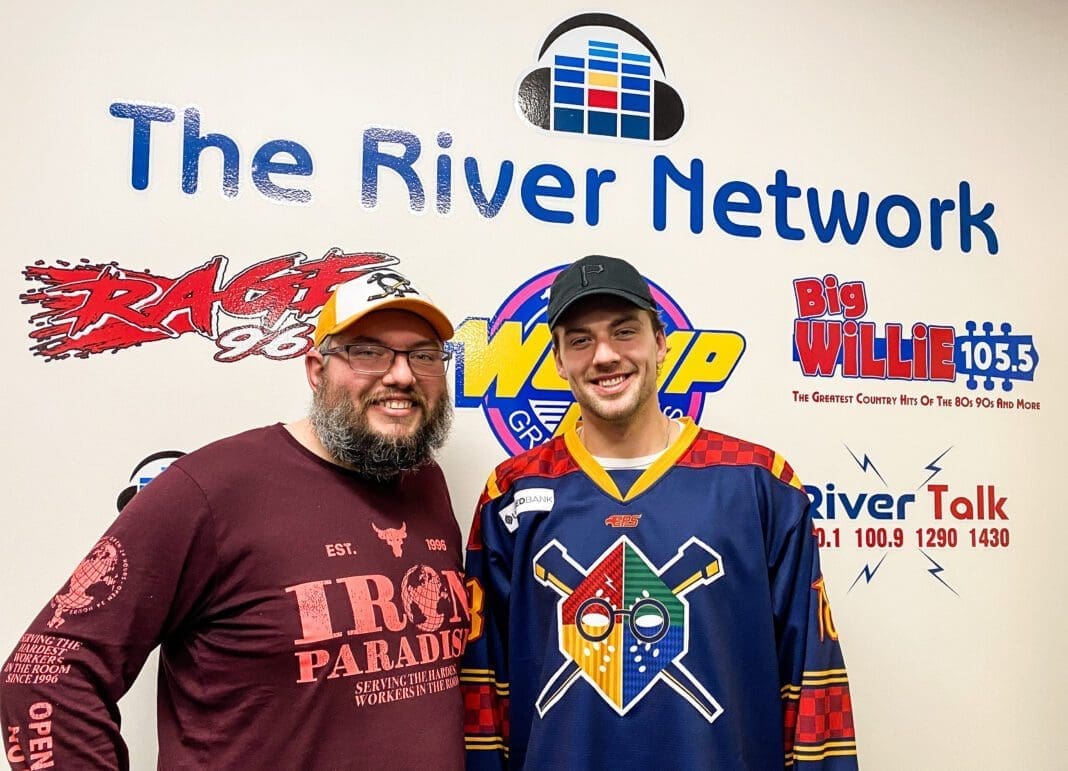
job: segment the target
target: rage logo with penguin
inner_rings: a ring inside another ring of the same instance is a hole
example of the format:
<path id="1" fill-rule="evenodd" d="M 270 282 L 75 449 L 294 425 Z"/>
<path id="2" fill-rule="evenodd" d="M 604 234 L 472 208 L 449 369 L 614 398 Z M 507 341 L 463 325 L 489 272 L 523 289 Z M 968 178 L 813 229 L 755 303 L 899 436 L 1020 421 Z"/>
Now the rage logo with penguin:
<path id="1" fill-rule="evenodd" d="M 546 321 L 549 289 L 556 275 L 567 266 L 562 264 L 530 278 L 507 297 L 492 318 L 466 317 L 448 345 L 456 357 L 455 382 L 456 403 L 459 408 L 481 408 L 497 440 L 513 456 L 538 445 L 573 426 L 580 414 L 566 382 L 556 372 L 551 351 L 551 333 Z M 700 418 L 706 394 L 723 389 L 745 350 L 745 337 L 734 331 L 695 329 L 679 305 L 653 281 L 648 282 L 660 311 L 667 337 L 668 352 L 657 381 L 662 410 L 669 416 Z"/>

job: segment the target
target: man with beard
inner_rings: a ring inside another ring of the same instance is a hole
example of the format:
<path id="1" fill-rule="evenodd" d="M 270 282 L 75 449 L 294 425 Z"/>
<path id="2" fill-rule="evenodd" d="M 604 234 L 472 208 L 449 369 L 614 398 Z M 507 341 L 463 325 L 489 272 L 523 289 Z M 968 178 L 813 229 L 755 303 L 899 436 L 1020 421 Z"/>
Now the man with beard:
<path id="1" fill-rule="evenodd" d="M 160 646 L 158 707 L 160 769 L 363 769 L 455 769 L 463 767 L 462 708 L 456 669 L 469 624 L 460 560 L 460 537 L 441 470 L 431 459 L 447 435 L 451 414 L 445 375 L 450 355 L 442 345 L 454 332 L 447 317 L 401 274 L 378 270 L 338 287 L 322 310 L 304 367 L 314 396 L 308 419 L 251 430 L 209 445 L 178 460 L 133 498 L 26 634 L 3 670 L 2 713 L 12 767 L 126 768 L 129 764 L 116 705 L 155 646 Z"/>
<path id="2" fill-rule="evenodd" d="M 785 459 L 767 448 L 698 427 L 690 419 L 669 417 L 660 409 L 656 387 L 670 348 L 649 285 L 629 263 L 593 254 L 560 271 L 552 284 L 547 311 L 557 372 L 567 383 L 582 412 L 578 427 L 496 467 L 480 500 L 468 545 L 467 572 L 472 588 L 472 630 L 462 669 L 468 768 L 784 768 L 856 769 L 856 749 L 848 682 L 820 568 L 806 493 Z"/>

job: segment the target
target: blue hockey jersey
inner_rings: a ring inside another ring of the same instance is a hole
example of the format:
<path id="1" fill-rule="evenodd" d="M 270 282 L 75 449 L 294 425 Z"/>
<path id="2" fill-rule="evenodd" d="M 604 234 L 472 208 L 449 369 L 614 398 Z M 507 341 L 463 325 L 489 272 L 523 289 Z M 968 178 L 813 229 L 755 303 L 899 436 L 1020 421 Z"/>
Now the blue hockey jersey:
<path id="1" fill-rule="evenodd" d="M 681 436 L 625 490 L 588 454 L 574 430 L 500 465 L 490 477 L 477 509 L 468 545 L 467 572 L 472 602 L 472 631 L 462 667 L 468 768 L 592 769 L 597 768 L 856 769 L 856 748 L 848 681 L 821 574 L 806 494 L 785 459 L 768 449 L 685 423 Z"/>

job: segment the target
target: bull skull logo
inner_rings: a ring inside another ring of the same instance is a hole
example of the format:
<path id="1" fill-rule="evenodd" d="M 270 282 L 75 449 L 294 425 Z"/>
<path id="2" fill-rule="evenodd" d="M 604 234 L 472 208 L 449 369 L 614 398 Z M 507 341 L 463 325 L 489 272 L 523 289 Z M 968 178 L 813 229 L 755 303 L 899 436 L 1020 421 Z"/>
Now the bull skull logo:
<path id="1" fill-rule="evenodd" d="M 401 527 L 383 529 L 378 527 L 372 521 L 372 526 L 378 537 L 390 546 L 395 557 L 400 558 L 402 555 L 402 544 L 406 537 L 406 523 L 402 523 Z"/>

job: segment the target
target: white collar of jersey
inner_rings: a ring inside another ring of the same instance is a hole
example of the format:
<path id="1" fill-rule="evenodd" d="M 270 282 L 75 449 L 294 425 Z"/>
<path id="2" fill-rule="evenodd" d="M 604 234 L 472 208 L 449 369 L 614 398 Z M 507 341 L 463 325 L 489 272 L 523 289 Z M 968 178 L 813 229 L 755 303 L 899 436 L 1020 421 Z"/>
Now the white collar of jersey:
<path id="1" fill-rule="evenodd" d="M 630 458 L 618 458 L 593 455 L 593 459 L 607 471 L 623 471 L 644 470 L 654 463 L 670 446 L 670 442 L 661 450 L 645 456 Z M 677 419 L 672 419 L 669 436 L 674 433 L 677 424 L 680 428 L 681 435 L 682 422 Z"/>
<path id="2" fill-rule="evenodd" d="M 579 466 L 595 484 L 607 494 L 621 502 L 626 502 L 632 500 L 648 489 L 673 466 L 689 447 L 699 432 L 699 427 L 689 418 L 684 418 L 679 421 L 683 427 L 680 435 L 665 450 L 647 458 L 623 459 L 627 466 L 605 466 L 587 450 L 573 427 L 563 435 L 569 452 Z M 643 472 L 625 494 L 621 493 L 615 482 L 607 472 L 605 468 L 641 468 L 641 465 L 630 465 L 653 458 Z M 621 459 L 602 459 L 612 463 L 618 463 Z"/>
<path id="3" fill-rule="evenodd" d="M 650 466 L 667 448 L 652 454 L 634 458 L 608 458 L 600 456 L 592 456 L 595 461 L 607 471 L 622 470 L 643 470 Z"/>

